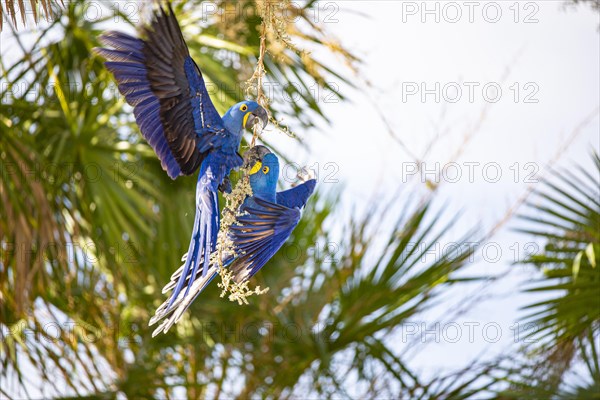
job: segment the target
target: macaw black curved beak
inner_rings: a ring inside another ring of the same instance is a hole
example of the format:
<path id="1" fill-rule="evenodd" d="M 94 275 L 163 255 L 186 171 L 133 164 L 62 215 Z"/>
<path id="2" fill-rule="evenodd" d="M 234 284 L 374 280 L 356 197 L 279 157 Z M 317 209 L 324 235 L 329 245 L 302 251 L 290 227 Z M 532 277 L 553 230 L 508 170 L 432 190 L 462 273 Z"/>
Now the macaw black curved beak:
<path id="1" fill-rule="evenodd" d="M 261 130 L 265 128 L 268 123 L 269 119 L 267 111 L 263 107 L 259 106 L 259 107 L 251 112 L 250 113 L 247 119 L 244 127 L 249 130 L 252 131 L 255 125 L 259 124 Z"/>
<path id="2" fill-rule="evenodd" d="M 244 161 L 243 168 L 249 168 L 253 166 L 257 162 L 262 162 L 265 155 L 271 153 L 270 149 L 265 146 L 261 145 L 256 145 L 244 153 Z"/>

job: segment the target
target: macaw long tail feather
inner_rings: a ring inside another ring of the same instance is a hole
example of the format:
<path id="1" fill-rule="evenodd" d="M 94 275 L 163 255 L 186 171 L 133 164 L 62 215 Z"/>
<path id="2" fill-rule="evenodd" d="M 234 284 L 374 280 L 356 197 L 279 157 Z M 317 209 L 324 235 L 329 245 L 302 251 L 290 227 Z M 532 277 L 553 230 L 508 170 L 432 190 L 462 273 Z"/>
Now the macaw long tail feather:
<path id="1" fill-rule="evenodd" d="M 197 217 L 200 213 L 199 230 L 199 237 L 198 241 L 197 252 L 193 255 L 196 259 L 191 276 L 195 277 L 200 264 L 204 264 L 202 275 L 206 275 L 210 261 L 210 255 L 216 248 L 217 236 L 219 228 L 219 217 L 218 196 L 216 191 L 206 190 L 207 188 L 199 183 L 199 188 L 197 192 Z M 190 286 L 187 286 L 186 294 L 190 291 Z"/>
<path id="2" fill-rule="evenodd" d="M 163 290 L 163 292 L 174 286 L 173 291 L 166 309 L 173 307 L 176 300 L 180 294 L 187 296 L 191 287 L 190 282 L 196 278 L 200 264 L 209 265 L 209 260 L 205 255 L 209 256 L 214 247 L 210 241 L 210 230 L 208 225 L 210 225 L 209 218 L 210 209 L 203 207 L 201 202 L 197 208 L 195 218 L 192 236 L 186 259 L 184 263 L 177 273 L 172 276 L 172 280 Z M 207 268 L 203 268 L 202 271 L 206 272 Z M 184 292 L 184 285 L 186 288 Z"/>
<path id="3" fill-rule="evenodd" d="M 181 319 L 184 313 L 195 299 L 213 279 L 217 274 L 217 267 L 211 267 L 204 276 L 196 280 L 190 285 L 191 289 L 190 295 L 181 292 L 172 306 L 169 306 L 169 300 L 165 301 L 157 310 L 154 316 L 150 321 L 149 325 L 153 325 L 159 321 L 165 319 L 154 331 L 152 335 L 154 337 L 162 332 L 167 333 L 170 328 Z"/>
<path id="4" fill-rule="evenodd" d="M 164 320 L 153 332 L 153 338 L 162 332 L 167 333 L 170 328 L 180 320 L 184 313 L 198 296 L 210 283 L 218 274 L 219 265 L 211 265 L 203 276 L 199 270 L 190 284 L 189 282 L 192 275 L 188 274 L 186 281 L 189 285 L 190 289 L 190 294 L 181 291 L 171 306 L 170 301 L 166 300 L 156 311 L 149 323 L 150 327 L 159 321 Z M 164 287 L 163 292 L 166 292 L 174 287 L 176 283 L 180 278 L 185 266 L 185 262 L 173 275 L 170 282 Z M 233 261 L 233 257 L 231 257 L 223 263 L 226 267 Z"/>
<path id="5" fill-rule="evenodd" d="M 222 180 L 222 176 L 215 176 L 210 160 L 205 160 L 201 168 L 200 174 L 198 178 L 196 194 L 196 211 L 191 239 L 185 262 L 179 274 L 179 278 L 171 296 L 167 309 L 171 308 L 180 293 L 186 286 L 185 295 L 189 293 L 194 279 L 196 279 L 200 264 L 203 264 L 202 274 L 203 278 L 207 273 L 210 262 L 210 255 L 216 248 L 217 237 L 219 229 L 219 211 L 217 190 L 219 185 Z"/>
<path id="6" fill-rule="evenodd" d="M 197 265 L 200 260 L 200 235 L 201 210 L 197 208 L 196 211 L 191 240 L 185 261 L 178 271 L 179 271 L 179 278 L 170 298 L 167 303 L 166 311 L 172 306 L 182 290 L 185 283 L 192 269 L 197 267 Z M 171 281 L 172 284 L 175 281 Z"/>
<path id="7" fill-rule="evenodd" d="M 202 164 L 198 178 L 196 193 L 196 211 L 191 239 L 187 254 L 182 258 L 183 264 L 172 276 L 170 281 L 163 290 L 163 294 L 172 289 L 171 295 L 159 308 L 150 322 L 151 325 L 168 316 L 167 320 L 160 325 L 155 334 L 167 330 L 180 319 L 183 313 L 189 306 L 193 300 L 213 278 L 219 268 L 210 265 L 210 257 L 212 252 L 216 250 L 217 238 L 219 227 L 218 187 L 228 170 L 227 166 L 223 167 L 220 159 L 213 154 L 209 154 Z"/>
<path id="8" fill-rule="evenodd" d="M 187 257 L 188 253 L 186 253 L 182 256 L 181 261 L 181 262 L 185 263 L 183 264 L 171 275 L 169 283 L 164 286 L 162 290 L 162 294 L 166 294 L 174 288 L 180 277 L 186 264 Z M 186 278 L 189 279 L 189 276 Z"/>

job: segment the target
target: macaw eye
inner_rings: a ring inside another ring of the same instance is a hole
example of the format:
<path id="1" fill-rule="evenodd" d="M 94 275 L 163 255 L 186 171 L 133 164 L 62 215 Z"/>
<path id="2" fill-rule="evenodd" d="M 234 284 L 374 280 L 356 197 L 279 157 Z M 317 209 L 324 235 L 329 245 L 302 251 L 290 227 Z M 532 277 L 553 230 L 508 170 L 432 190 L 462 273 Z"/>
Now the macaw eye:
<path id="1" fill-rule="evenodd" d="M 245 112 L 248 108 L 248 106 L 244 104 L 240 107 L 241 112 L 242 111 Z"/>
<path id="2" fill-rule="evenodd" d="M 262 170 L 264 174 L 267 174 L 269 172 L 269 168 L 268 166 L 264 166 Z"/>

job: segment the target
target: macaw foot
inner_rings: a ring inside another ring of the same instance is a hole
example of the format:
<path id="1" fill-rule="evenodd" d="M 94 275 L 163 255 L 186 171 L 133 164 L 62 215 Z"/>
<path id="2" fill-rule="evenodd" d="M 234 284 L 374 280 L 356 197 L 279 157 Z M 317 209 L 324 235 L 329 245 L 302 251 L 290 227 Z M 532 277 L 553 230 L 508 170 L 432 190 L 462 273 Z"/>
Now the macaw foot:
<path id="1" fill-rule="evenodd" d="M 225 176 L 225 177 L 220 185 L 219 184 L 218 190 L 223 193 L 231 193 L 232 189 L 231 183 L 229 177 L 230 176 Z"/>
<path id="2" fill-rule="evenodd" d="M 313 170 L 308 169 L 307 167 L 303 167 L 298 171 L 297 176 L 298 181 L 292 184 L 293 185 L 290 186 L 295 187 L 308 181 L 312 179 L 315 179 L 315 175 Z"/>

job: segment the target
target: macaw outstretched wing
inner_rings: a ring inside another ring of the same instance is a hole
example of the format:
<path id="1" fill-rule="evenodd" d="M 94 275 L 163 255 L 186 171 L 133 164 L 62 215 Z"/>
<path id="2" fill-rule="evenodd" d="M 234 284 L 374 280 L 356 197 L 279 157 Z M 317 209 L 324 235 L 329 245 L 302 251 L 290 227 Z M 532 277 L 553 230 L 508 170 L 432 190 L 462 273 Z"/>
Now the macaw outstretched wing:
<path id="1" fill-rule="evenodd" d="M 302 208 L 305 206 L 308 199 L 314 191 L 316 184 L 316 179 L 311 179 L 293 188 L 283 191 L 277 193 L 276 196 L 277 203 L 286 207 L 291 208 L 296 208 L 294 207 Z"/>
<path id="2" fill-rule="evenodd" d="M 242 210 L 247 213 L 238 217 L 236 223 L 230 226 L 230 236 L 238 252 L 238 257 L 230 264 L 229 268 L 232 272 L 237 283 L 247 280 L 260 270 L 273 255 L 280 249 L 300 220 L 301 214 L 299 208 L 290 208 L 255 197 L 254 200 L 258 207 L 246 207 Z"/>
<path id="3" fill-rule="evenodd" d="M 134 115 L 144 137 L 155 151 L 161 161 L 162 166 L 173 179 L 180 175 L 190 175 L 199 167 L 208 150 L 221 146 L 225 137 L 224 125 L 209 96 L 200 70 L 191 57 L 170 4 L 168 13 L 162 8 L 155 11 L 152 23 L 143 30 L 147 38 L 143 40 L 118 32 L 107 32 L 100 37 L 102 44 L 113 48 L 102 48 L 94 50 L 107 59 L 106 68 L 114 74 L 120 91 L 134 108 Z"/>

